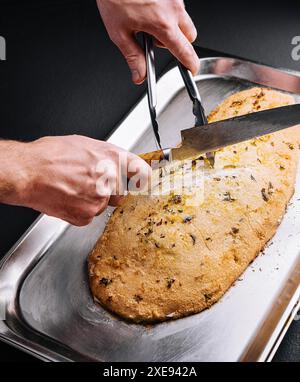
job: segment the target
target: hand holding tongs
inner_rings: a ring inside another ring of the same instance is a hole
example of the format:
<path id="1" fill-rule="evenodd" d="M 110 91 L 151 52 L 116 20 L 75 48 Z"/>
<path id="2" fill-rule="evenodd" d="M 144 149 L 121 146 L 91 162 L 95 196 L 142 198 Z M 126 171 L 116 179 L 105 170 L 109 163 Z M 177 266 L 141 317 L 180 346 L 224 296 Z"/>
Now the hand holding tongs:
<path id="1" fill-rule="evenodd" d="M 154 50 L 153 38 L 144 32 L 144 41 L 146 58 L 147 74 L 147 82 L 148 86 L 147 90 L 150 115 L 153 129 L 157 146 L 162 151 L 164 159 L 169 159 L 169 150 L 162 150 L 159 133 L 159 126 L 157 120 L 156 105 L 157 107 L 156 78 Z M 195 126 L 207 125 L 207 121 L 199 92 L 193 76 L 190 71 L 186 68 L 177 60 L 177 64 L 184 82 L 186 88 L 190 98 L 193 103 L 193 113 L 195 116 Z M 214 163 L 214 153 L 207 153 L 206 155 L 212 167 Z"/>

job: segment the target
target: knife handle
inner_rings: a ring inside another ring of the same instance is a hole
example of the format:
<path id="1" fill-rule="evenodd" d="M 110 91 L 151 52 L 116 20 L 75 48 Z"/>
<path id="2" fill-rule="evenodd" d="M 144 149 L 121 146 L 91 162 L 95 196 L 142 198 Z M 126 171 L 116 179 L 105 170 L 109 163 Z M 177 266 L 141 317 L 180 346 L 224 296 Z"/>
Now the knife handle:
<path id="1" fill-rule="evenodd" d="M 139 153 L 139 157 L 145 161 L 145 162 L 151 166 L 153 160 L 159 162 L 163 160 L 170 160 L 171 150 L 169 149 L 162 149 L 164 150 L 159 150 L 151 152 L 140 154 Z"/>

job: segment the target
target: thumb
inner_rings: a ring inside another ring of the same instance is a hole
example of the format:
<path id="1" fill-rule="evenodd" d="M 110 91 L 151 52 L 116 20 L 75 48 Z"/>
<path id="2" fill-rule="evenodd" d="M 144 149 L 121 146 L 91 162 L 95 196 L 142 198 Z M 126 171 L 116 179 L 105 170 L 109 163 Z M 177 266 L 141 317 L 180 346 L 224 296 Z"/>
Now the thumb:
<path id="1" fill-rule="evenodd" d="M 146 64 L 144 52 L 133 35 L 127 35 L 129 36 L 123 37 L 121 41 L 117 41 L 116 43 L 127 62 L 132 74 L 132 81 L 136 84 L 141 84 L 145 80 L 146 76 Z"/>

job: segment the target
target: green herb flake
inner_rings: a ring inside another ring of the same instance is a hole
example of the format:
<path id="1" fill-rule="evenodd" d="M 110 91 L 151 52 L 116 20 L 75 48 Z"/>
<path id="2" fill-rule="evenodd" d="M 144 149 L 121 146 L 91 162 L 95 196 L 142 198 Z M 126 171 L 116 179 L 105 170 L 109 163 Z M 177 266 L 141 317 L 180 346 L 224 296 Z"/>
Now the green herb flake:
<path id="1" fill-rule="evenodd" d="M 175 282 L 175 279 L 173 278 L 168 278 L 167 281 L 167 288 L 170 289 Z"/>
<path id="2" fill-rule="evenodd" d="M 193 217 L 191 216 L 186 216 L 183 220 L 184 223 L 188 223 L 192 221 Z"/>
<path id="3" fill-rule="evenodd" d="M 102 277 L 99 282 L 100 285 L 104 285 L 105 287 L 111 283 L 112 281 L 113 280 L 105 277 Z"/>
<path id="4" fill-rule="evenodd" d="M 235 235 L 239 233 L 239 229 L 235 227 L 232 227 L 231 230 L 231 232 Z"/>
<path id="5" fill-rule="evenodd" d="M 231 193 L 228 191 L 223 194 L 223 197 L 224 195 L 223 201 L 229 202 L 233 202 L 237 199 L 233 198 L 232 199 Z"/>
<path id="6" fill-rule="evenodd" d="M 143 234 L 148 237 L 149 236 L 153 233 L 153 229 L 151 228 L 150 228 Z"/>
<path id="7" fill-rule="evenodd" d="M 137 294 L 135 295 L 134 296 L 134 300 L 138 303 L 142 301 L 143 299 L 143 297 Z"/>
<path id="8" fill-rule="evenodd" d="M 190 238 L 191 237 L 193 244 L 194 246 L 196 242 L 196 236 L 193 234 L 189 234 Z"/>
<path id="9" fill-rule="evenodd" d="M 268 202 L 269 198 L 268 196 L 265 188 L 262 188 L 261 190 L 261 194 L 264 201 L 267 202 Z"/>
<path id="10" fill-rule="evenodd" d="M 206 302 L 208 302 L 212 299 L 213 295 L 213 293 L 204 293 L 204 297 Z"/>
<path id="11" fill-rule="evenodd" d="M 180 195 L 173 195 L 169 201 L 175 204 L 180 204 L 182 201 L 182 196 Z"/>

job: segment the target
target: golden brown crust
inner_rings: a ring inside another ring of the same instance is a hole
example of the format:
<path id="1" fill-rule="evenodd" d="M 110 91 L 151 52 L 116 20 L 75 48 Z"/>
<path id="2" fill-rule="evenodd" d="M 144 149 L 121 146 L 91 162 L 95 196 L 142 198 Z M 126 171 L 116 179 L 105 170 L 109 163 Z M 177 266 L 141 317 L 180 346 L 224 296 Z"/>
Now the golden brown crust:
<path id="1" fill-rule="evenodd" d="M 278 225 L 284 214 L 286 206 L 293 193 L 298 155 L 299 129 L 294 127 L 285 131 L 232 146 L 216 152 L 215 168 L 206 170 L 204 181 L 204 200 L 196 207 L 188 203 L 193 196 L 174 197 L 167 195 L 158 197 L 144 196 L 128 196 L 122 206 L 116 209 L 105 230 L 89 257 L 89 271 L 92 293 L 103 306 L 125 318 L 137 322 L 151 322 L 180 317 L 199 312 L 215 303 L 241 274 L 263 248 L 276 231 Z M 210 122 L 269 108 L 290 104 L 294 102 L 292 97 L 272 90 L 258 88 L 254 88 L 233 95 L 224 101 L 209 117 Z"/>

